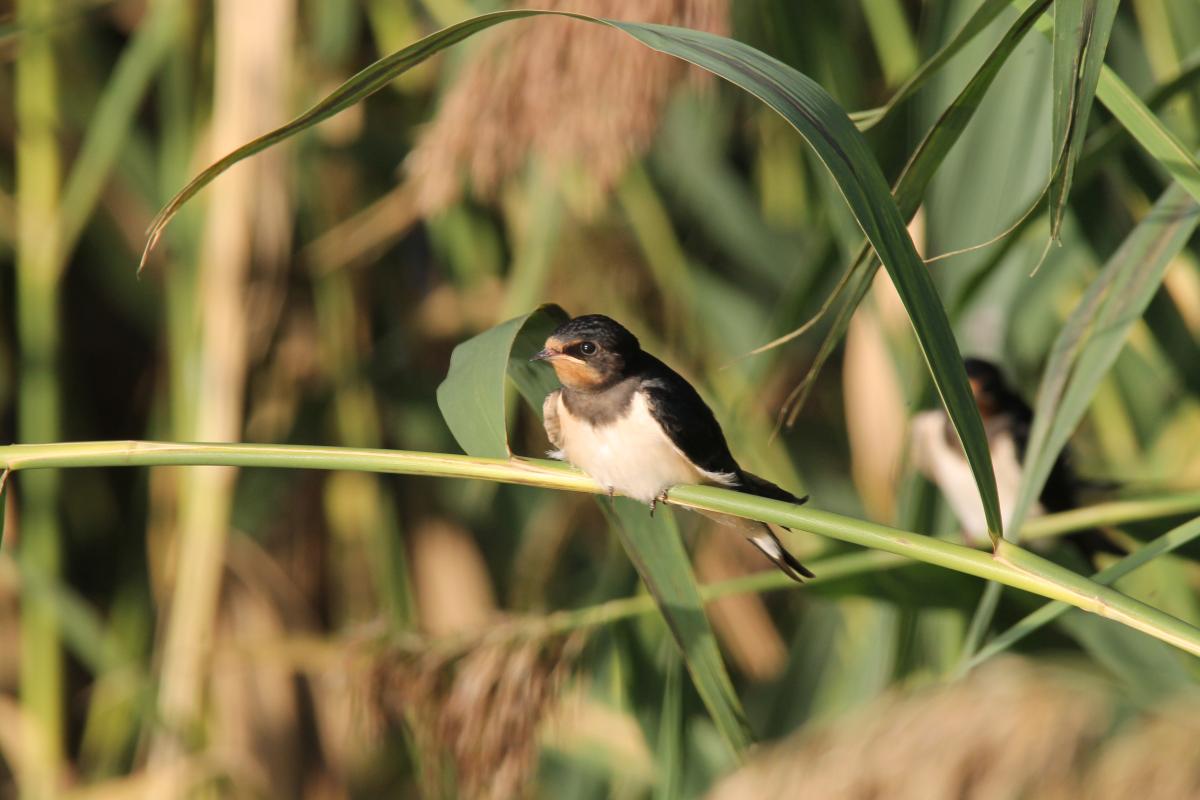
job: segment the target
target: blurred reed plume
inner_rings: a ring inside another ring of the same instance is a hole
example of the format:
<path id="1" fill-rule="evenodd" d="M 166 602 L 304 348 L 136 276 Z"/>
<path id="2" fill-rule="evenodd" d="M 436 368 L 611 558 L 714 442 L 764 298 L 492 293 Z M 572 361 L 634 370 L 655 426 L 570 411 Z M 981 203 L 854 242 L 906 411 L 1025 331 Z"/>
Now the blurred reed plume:
<path id="1" fill-rule="evenodd" d="M 581 648 L 584 637 L 575 634 L 564 639 L 481 644 L 460 659 L 448 659 L 432 653 L 413 659 L 409 655 L 381 662 L 377 672 L 377 705 L 392 723 L 409 725 L 417 744 L 415 749 L 424 763 L 418 766 L 423 798 L 460 797 L 470 800 L 501 800 L 522 796 L 537 766 L 538 736 L 543 720 L 551 713 Z M 452 786 L 444 785 L 448 775 L 456 776 Z"/>
<path id="2" fill-rule="evenodd" d="M 1195 714 L 1173 713 L 1151 716 L 1120 729 L 1113 739 L 1103 740 L 1117 716 L 1101 683 L 1079 671 L 1008 658 L 976 671 L 964 681 L 915 692 L 894 693 L 856 712 L 799 734 L 769 750 L 715 787 L 709 800 L 733 800 L 792 796 L 801 786 L 806 796 L 829 798 L 1002 798 L 1139 797 L 1144 800 L 1195 797 L 1200 790 L 1200 731 Z"/>
<path id="3" fill-rule="evenodd" d="M 672 89 L 689 74 L 701 75 L 678 60 L 653 52 L 616 31 L 571 20 L 547 18 L 520 22 L 490 36 L 456 80 L 407 163 L 418 190 L 418 203 L 427 215 L 446 208 L 461 197 L 465 175 L 475 196 L 494 198 L 506 180 L 520 172 L 531 155 L 541 157 L 557 173 L 581 169 L 599 193 L 606 193 L 650 145 Z M 728 0 L 645 0 L 636 4 L 615 0 L 549 0 L 531 4 L 535 8 L 582 13 L 597 17 L 676 25 L 721 34 L 729 33 Z"/>
<path id="4" fill-rule="evenodd" d="M 1112 741 L 1093 762 L 1080 796 L 1103 800 L 1137 797 L 1143 800 L 1167 800 L 1171 798 L 1192 798 L 1200 796 L 1200 716 L 1195 702 L 1170 705 L 1160 714 L 1134 723 L 1128 733 Z"/>

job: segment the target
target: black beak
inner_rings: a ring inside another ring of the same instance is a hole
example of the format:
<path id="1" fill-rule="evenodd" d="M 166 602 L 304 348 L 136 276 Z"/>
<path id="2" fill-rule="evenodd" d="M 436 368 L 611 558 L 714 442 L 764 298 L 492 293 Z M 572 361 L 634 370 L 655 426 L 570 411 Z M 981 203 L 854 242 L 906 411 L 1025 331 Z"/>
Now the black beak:
<path id="1" fill-rule="evenodd" d="M 540 361 L 549 359 L 558 354 L 548 348 L 544 348 L 534 355 L 530 360 L 531 362 L 536 361 Z"/>

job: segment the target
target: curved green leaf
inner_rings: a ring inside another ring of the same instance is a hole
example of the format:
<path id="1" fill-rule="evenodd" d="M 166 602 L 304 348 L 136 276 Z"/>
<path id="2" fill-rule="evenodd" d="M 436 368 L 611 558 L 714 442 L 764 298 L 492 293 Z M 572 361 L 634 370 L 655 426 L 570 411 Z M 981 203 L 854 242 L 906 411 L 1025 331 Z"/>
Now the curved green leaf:
<path id="1" fill-rule="evenodd" d="M 163 231 L 181 207 L 219 175 L 246 158 L 282 142 L 354 105 L 387 86 L 392 80 L 440 51 L 500 22 L 527 17 L 547 12 L 515 10 L 483 15 L 446 28 L 422 39 L 416 43 L 381 59 L 360 71 L 303 114 L 234 150 L 205 169 L 176 194 L 152 221 L 147 231 L 147 240 L 139 268 L 143 267 Z"/>
<path id="2" fill-rule="evenodd" d="M 1001 535 L 999 504 L 986 439 L 948 319 L 930 277 L 907 232 L 905 223 L 879 166 L 865 140 L 842 109 L 816 82 L 789 66 L 741 42 L 703 32 L 669 26 L 596 19 L 581 15 L 557 12 L 511 11 L 484 15 L 440 31 L 367 67 L 306 113 L 230 153 L 197 176 L 161 211 L 150 227 L 147 254 L 175 212 L 210 181 L 237 162 L 282 141 L 374 93 L 408 69 L 438 51 L 499 22 L 542 12 L 613 26 L 654 49 L 698 65 L 755 95 L 787 120 L 806 139 L 829 170 L 871 245 L 889 272 L 908 313 L 937 388 L 962 444 L 978 485 L 990 531 L 994 538 Z"/>
<path id="3" fill-rule="evenodd" d="M 1038 395 L 1018 498 L 1011 516 L 1011 534 L 1019 533 L 1021 523 L 1044 486 L 1056 458 L 1079 423 L 1101 381 L 1118 356 L 1133 325 L 1140 319 L 1161 283 L 1169 264 L 1185 245 L 1200 223 L 1200 205 L 1178 181 L 1170 186 L 1107 262 L 1099 277 L 1093 281 L 1055 340 Z"/>
<path id="4" fill-rule="evenodd" d="M 510 371 L 519 389 L 540 411 L 542 398 L 553 386 L 543 391 L 544 371 L 531 369 L 528 360 L 540 348 L 551 331 L 567 318 L 566 312 L 556 305 L 547 305 L 494 327 L 457 346 L 452 354 L 448 374 L 437 390 L 437 401 L 443 417 L 459 445 L 469 455 L 493 458 L 506 458 L 511 455 L 505 424 L 508 417 L 506 407 L 506 385 Z"/>
<path id="5" fill-rule="evenodd" d="M 1110 162 L 1114 151 L 1125 142 L 1125 135 L 1130 132 L 1115 118 L 1107 121 L 1099 131 L 1085 143 L 1085 150 L 1081 157 L 1079 168 L 1081 175 L 1091 174 L 1102 165 Z M 1172 77 L 1155 86 L 1141 101 L 1148 110 L 1153 113 L 1161 109 L 1180 94 L 1190 90 L 1200 77 L 1200 49 L 1179 65 L 1179 71 Z"/>
<path id="6" fill-rule="evenodd" d="M 1077 159 L 1081 150 L 1109 38 L 1117 10 L 1118 0 L 1058 0 L 1054 6 L 1052 120 L 1054 152 L 1061 155 L 1050 184 L 1051 239 L 1056 241 L 1059 237 Z"/>
<path id="7" fill-rule="evenodd" d="M 1200 162 L 1187 146 L 1163 124 L 1127 84 L 1108 66 L 1102 64 L 1096 89 L 1096 96 L 1148 154 L 1195 198 L 1200 201 Z M 1051 27 L 1043 22 L 1038 27 L 1047 37 L 1052 37 Z M 1022 7 L 1026 0 L 1010 0 L 1013 6 Z"/>
<path id="8" fill-rule="evenodd" d="M 782 115 L 806 139 L 831 173 L 865 235 L 886 268 L 906 308 L 939 393 L 958 434 L 980 490 L 990 531 L 997 538 L 1001 531 L 999 504 L 987 443 L 950 325 L 931 279 L 906 230 L 906 222 L 867 143 L 843 111 L 821 87 L 805 75 L 747 45 L 710 34 L 672 27 L 609 21 L 611 25 L 625 31 L 649 46 L 696 64 L 745 89 Z"/>
<path id="9" fill-rule="evenodd" d="M 1160 166 L 1185 188 L 1192 197 L 1200 200 L 1200 163 L 1184 143 L 1161 122 L 1128 85 L 1106 66 L 1102 69 L 1097 89 L 1097 96 L 1119 122 Z"/>
<path id="10" fill-rule="evenodd" d="M 752 736 L 740 701 L 725 668 L 715 635 L 704 609 L 704 600 L 670 509 L 664 509 L 651 518 L 645 506 L 627 498 L 616 498 L 606 513 L 624 548 L 656 602 L 678 646 L 698 694 L 732 753 L 738 757 L 752 742 Z M 602 507 L 608 506 L 608 500 L 600 500 Z"/>
<path id="11" fill-rule="evenodd" d="M 917 92 L 931 76 L 981 32 L 1010 4 L 1010 0 L 984 0 L 972 15 L 945 45 L 919 67 L 893 94 L 883 106 L 851 113 L 851 118 L 861 130 L 866 131 L 882 122 L 899 106 Z"/>
<path id="12" fill-rule="evenodd" d="M 893 191 L 898 207 L 906 220 L 912 220 L 934 175 L 971 120 L 1001 68 L 1038 19 L 1051 6 L 1051 0 L 1039 0 L 1027 8 L 1008 30 L 967 84 L 929 130 L 909 159 L 896 182 Z M 791 407 L 790 422 L 804 404 L 815 382 L 815 377 L 831 355 L 848 328 L 851 317 L 870 289 L 879 261 L 865 242 L 849 269 L 845 290 L 849 297 L 840 308 L 830 329 L 825 336 L 802 384 L 789 400 Z M 806 323 L 801 328 L 775 340 L 764 348 L 781 344 L 800 334 L 810 323 Z"/>

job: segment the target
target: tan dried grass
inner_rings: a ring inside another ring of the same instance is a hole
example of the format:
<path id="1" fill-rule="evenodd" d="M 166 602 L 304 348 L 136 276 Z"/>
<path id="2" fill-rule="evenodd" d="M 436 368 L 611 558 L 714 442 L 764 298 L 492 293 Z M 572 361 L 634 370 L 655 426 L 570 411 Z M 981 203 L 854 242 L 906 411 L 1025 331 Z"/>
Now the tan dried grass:
<path id="1" fill-rule="evenodd" d="M 494 33 L 474 56 L 450 90 L 433 122 L 426 129 L 406 164 L 417 188 L 417 205 L 428 215 L 448 206 L 461 196 L 465 175 L 477 197 L 494 199 L 505 181 L 519 172 L 534 154 L 555 171 L 581 170 L 603 192 L 619 181 L 631 161 L 649 148 L 671 90 L 694 70 L 674 58 L 654 52 L 614 30 L 567 19 L 542 18 L 510 24 Z M 670 24 L 722 34 L 728 33 L 728 0 L 542 0 L 530 6 L 624 20 Z"/>
<path id="2" fill-rule="evenodd" d="M 408 724 L 426 763 L 422 765 L 422 797 L 452 796 L 475 800 L 502 800 L 524 796 L 536 768 L 539 731 L 546 716 L 552 710 L 579 651 L 583 638 L 575 636 L 563 640 L 481 645 L 457 660 L 433 656 L 411 660 L 401 655 L 396 661 L 381 663 L 378 669 L 378 706 L 392 722 Z M 453 766 L 456 788 L 443 786 L 447 763 Z"/>
<path id="3" fill-rule="evenodd" d="M 1139 800 L 1171 800 L 1200 797 L 1200 709 L 1195 701 L 1174 704 L 1161 715 L 1135 722 L 1128 731 L 1108 744 L 1094 760 L 1094 766 L 1087 777 L 1084 790 L 1077 796 L 1100 800 L 1115 800 L 1135 797 Z"/>
<path id="4" fill-rule="evenodd" d="M 897 800 L 937 800 L 1080 797 L 1078 772 L 1108 724 L 1108 710 L 1102 695 L 1063 670 L 1038 669 L 1015 659 L 1005 659 L 978 671 L 964 681 L 907 695 L 897 693 L 819 729 L 802 733 L 769 750 L 718 785 L 709 796 L 712 800 L 763 799 L 799 796 L 827 798 L 887 798 Z"/>

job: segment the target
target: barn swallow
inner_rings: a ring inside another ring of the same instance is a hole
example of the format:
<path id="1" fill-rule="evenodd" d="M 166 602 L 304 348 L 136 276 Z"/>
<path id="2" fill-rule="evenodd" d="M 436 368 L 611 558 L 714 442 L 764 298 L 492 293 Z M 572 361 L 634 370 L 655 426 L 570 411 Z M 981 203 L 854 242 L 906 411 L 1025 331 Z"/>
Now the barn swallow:
<path id="1" fill-rule="evenodd" d="M 988 439 L 1003 521 L 1006 526 L 1017 496 L 1033 418 L 1032 410 L 1008 384 L 997 366 L 983 359 L 967 358 L 964 363 L 975 401 L 980 413 Z M 987 540 L 987 527 L 978 490 L 960 444 L 944 412 L 940 409 L 917 414 L 912 426 L 914 465 L 941 489 L 962 526 L 968 542 L 979 543 Z M 1081 483 L 1071 466 L 1069 454 L 1065 449 L 1055 461 L 1037 503 L 1029 514 L 1035 516 L 1076 508 Z M 1065 537 L 1091 562 L 1099 551 L 1125 556 L 1125 551 L 1098 530 L 1088 530 Z"/>
<path id="2" fill-rule="evenodd" d="M 714 414 L 691 385 L 663 362 L 642 350 L 636 336 L 611 318 L 595 314 L 576 317 L 556 328 L 534 359 L 550 362 L 563 388 L 547 395 L 543 408 L 545 429 L 556 451 L 549 454 L 575 465 L 605 487 L 610 496 L 616 491 L 649 505 L 651 514 L 670 488 L 681 483 L 723 486 L 752 495 L 798 504 L 806 502 L 770 482 L 743 470 L 733 457 Z M 767 524 L 722 514 L 701 512 L 725 525 L 739 529 L 764 555 L 796 582 L 814 575 L 786 550 Z"/>

